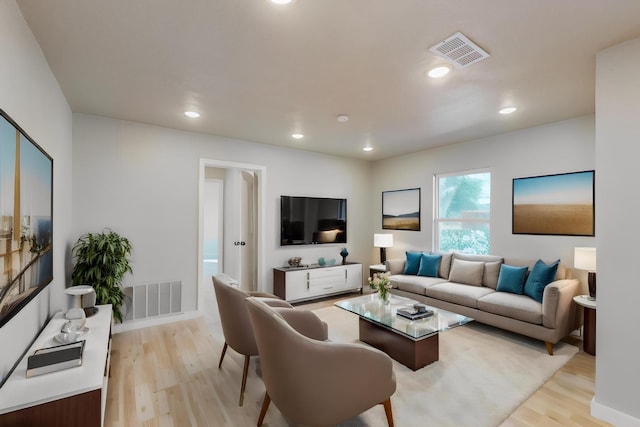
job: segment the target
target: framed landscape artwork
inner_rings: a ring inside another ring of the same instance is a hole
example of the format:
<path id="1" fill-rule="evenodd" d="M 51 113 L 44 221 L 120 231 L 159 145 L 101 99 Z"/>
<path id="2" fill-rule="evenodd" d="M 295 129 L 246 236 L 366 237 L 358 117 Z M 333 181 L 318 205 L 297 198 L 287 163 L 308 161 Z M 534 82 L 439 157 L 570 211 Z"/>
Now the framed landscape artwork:
<path id="1" fill-rule="evenodd" d="M 4 111 L 0 110 L 0 327 L 4 324 L 52 281 L 53 275 L 52 249 L 53 161 Z"/>
<path id="2" fill-rule="evenodd" d="M 579 236 L 595 236 L 595 170 L 513 179 L 512 234 L 564 235 Z"/>
<path id="3" fill-rule="evenodd" d="M 382 229 L 420 231 L 420 187 L 411 189 L 388 191 L 382 193 Z"/>

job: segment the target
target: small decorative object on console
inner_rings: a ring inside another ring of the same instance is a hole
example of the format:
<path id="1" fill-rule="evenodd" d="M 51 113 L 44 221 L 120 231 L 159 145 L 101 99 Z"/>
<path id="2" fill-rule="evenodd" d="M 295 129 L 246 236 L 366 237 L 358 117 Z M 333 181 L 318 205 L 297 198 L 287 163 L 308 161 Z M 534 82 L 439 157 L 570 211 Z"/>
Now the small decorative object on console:
<path id="1" fill-rule="evenodd" d="M 292 257 L 288 259 L 288 265 L 291 267 L 299 267 L 301 262 L 301 257 Z"/>
<path id="2" fill-rule="evenodd" d="M 389 279 L 389 275 L 388 271 L 383 273 L 374 273 L 373 276 L 368 279 L 368 282 L 371 288 L 372 289 L 378 292 L 378 295 L 381 301 L 385 304 L 389 304 L 389 293 L 391 286 Z"/>
<path id="3" fill-rule="evenodd" d="M 65 344 L 58 346 L 44 348 L 36 350 L 33 355 L 28 357 L 26 376 L 28 378 L 34 376 L 69 368 L 80 366 L 82 365 L 82 357 L 85 341 L 80 341 L 76 343 Z"/>
<path id="4" fill-rule="evenodd" d="M 64 344 L 73 343 L 79 341 L 89 332 L 89 328 L 85 327 L 86 318 L 78 318 L 80 319 L 67 320 L 61 328 L 60 333 L 54 336 L 54 340 L 60 343 Z"/>
<path id="5" fill-rule="evenodd" d="M 342 264 L 346 264 L 346 259 L 349 253 L 346 247 L 343 247 L 341 251 L 340 250 L 340 254 L 342 258 Z"/>

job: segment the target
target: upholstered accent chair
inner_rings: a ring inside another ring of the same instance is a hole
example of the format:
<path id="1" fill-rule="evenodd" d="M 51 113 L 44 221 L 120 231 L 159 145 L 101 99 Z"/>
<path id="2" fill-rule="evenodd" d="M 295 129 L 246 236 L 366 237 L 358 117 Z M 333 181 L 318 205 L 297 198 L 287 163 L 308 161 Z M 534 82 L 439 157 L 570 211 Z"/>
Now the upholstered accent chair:
<path id="1" fill-rule="evenodd" d="M 244 363 L 239 402 L 239 406 L 243 406 L 248 370 L 251 356 L 257 356 L 258 352 L 251 323 L 249 317 L 245 300 L 251 296 L 263 298 L 270 305 L 292 308 L 291 305 L 272 294 L 257 292 L 246 292 L 236 287 L 232 286 L 228 276 L 221 274 L 212 277 L 223 333 L 225 340 L 218 367 L 220 369 L 228 347 L 230 347 L 240 354 L 244 355 Z"/>
<path id="2" fill-rule="evenodd" d="M 304 311 L 270 307 L 256 298 L 247 298 L 247 304 L 259 352 L 266 391 L 257 425 L 261 426 L 272 400 L 284 416 L 294 423 L 312 426 L 323 426 L 334 425 L 354 417 L 378 404 L 383 404 L 389 427 L 394 425 L 390 397 L 395 391 L 396 383 L 390 357 L 381 351 L 368 346 L 351 343 L 339 343 L 310 338 L 299 332 L 287 316 L 291 316 L 293 311 Z M 317 325 L 320 321 L 314 313 L 307 311 L 307 317 L 312 314 Z M 311 319 L 307 318 L 307 325 Z"/>

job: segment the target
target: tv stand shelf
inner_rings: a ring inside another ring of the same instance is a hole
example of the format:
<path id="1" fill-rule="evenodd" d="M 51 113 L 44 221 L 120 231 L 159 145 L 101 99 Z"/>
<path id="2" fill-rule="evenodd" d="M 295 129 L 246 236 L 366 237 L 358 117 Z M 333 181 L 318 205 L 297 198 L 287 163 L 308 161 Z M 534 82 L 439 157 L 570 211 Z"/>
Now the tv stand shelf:
<path id="1" fill-rule="evenodd" d="M 86 325 L 89 330 L 84 339 L 86 340 L 81 366 L 37 376 L 26 379 L 27 357 L 37 349 L 59 344 L 53 338 L 60 330 L 65 321 L 63 313 L 59 312 L 49 321 L 0 390 L 0 427 L 9 426 L 43 426 L 56 427 L 91 426 L 100 427 L 103 422 L 109 371 L 109 358 L 111 343 L 112 305 L 100 305 L 96 314 L 87 318 Z"/>
<path id="2" fill-rule="evenodd" d="M 358 291 L 362 291 L 362 264 L 349 262 L 344 264 L 325 266 L 312 265 L 305 267 L 282 267 L 273 269 L 274 294 L 289 302 L 298 302 L 311 300 L 337 294 Z"/>

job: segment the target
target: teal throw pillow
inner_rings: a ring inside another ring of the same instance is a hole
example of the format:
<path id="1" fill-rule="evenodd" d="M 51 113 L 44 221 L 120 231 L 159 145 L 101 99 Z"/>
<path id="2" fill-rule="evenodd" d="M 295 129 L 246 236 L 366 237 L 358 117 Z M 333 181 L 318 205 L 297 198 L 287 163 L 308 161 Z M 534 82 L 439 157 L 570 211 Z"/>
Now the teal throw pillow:
<path id="1" fill-rule="evenodd" d="M 542 260 L 538 260 L 532 269 L 525 283 L 524 290 L 524 294 L 541 303 L 542 303 L 544 288 L 554 280 L 558 268 L 559 260 L 549 264 L 544 263 Z"/>
<path id="2" fill-rule="evenodd" d="M 404 273 L 406 275 L 417 275 L 419 269 L 421 253 L 419 252 L 410 252 L 406 251 L 406 259 Z"/>
<path id="3" fill-rule="evenodd" d="M 496 290 L 500 292 L 508 292 L 522 295 L 527 271 L 528 267 L 519 267 L 501 264 Z"/>
<path id="4" fill-rule="evenodd" d="M 420 276 L 433 277 L 438 277 L 439 268 L 441 263 L 442 255 L 433 255 L 421 253 L 420 264 L 419 269 L 417 274 Z"/>

